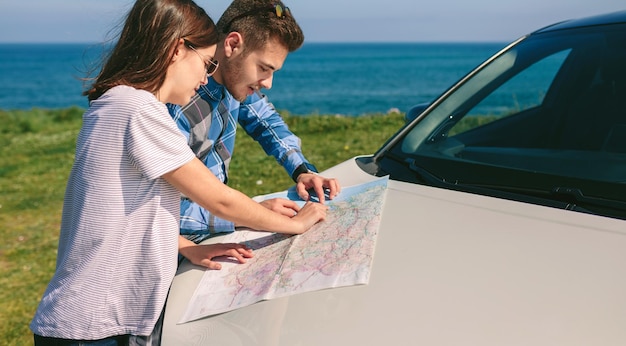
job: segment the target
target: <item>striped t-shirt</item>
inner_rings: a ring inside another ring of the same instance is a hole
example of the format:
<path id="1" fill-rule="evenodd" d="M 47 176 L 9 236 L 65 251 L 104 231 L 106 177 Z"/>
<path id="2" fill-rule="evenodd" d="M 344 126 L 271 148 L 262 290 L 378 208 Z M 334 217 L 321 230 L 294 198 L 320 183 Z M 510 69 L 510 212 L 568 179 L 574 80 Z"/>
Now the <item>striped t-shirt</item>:
<path id="1" fill-rule="evenodd" d="M 84 115 L 82 128 L 77 139 L 76 154 L 65 194 L 57 259 L 56 271 L 44 294 L 30 327 L 35 334 L 66 339 L 98 339 L 121 334 L 146 335 L 150 334 L 163 308 L 167 293 L 177 267 L 179 205 L 180 193 L 160 176 L 186 164 L 195 157 L 165 107 L 151 93 L 126 86 L 116 86 L 92 103 Z"/>

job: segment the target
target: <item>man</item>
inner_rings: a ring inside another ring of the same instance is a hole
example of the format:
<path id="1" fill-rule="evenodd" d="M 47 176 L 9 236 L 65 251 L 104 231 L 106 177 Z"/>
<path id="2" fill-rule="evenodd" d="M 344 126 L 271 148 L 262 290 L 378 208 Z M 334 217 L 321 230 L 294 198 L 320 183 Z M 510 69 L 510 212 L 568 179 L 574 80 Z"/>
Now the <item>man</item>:
<path id="1" fill-rule="evenodd" d="M 273 73 L 281 68 L 288 54 L 301 46 L 304 40 L 303 34 L 288 8 L 281 2 L 270 2 L 266 0 L 234 0 L 216 24 L 220 36 L 215 57 L 220 66 L 187 106 L 182 107 L 170 105 L 170 113 L 183 133 L 188 137 L 190 146 L 202 162 L 224 183 L 228 183 L 228 169 L 235 142 L 235 133 L 238 122 L 246 132 L 261 145 L 267 154 L 274 156 L 296 183 L 297 194 L 306 201 L 310 198 L 309 191 L 314 191 L 322 204 L 326 198 L 332 199 L 341 190 L 337 180 L 319 176 L 315 167 L 301 153 L 300 139 L 293 134 L 260 89 L 271 89 Z M 190 200 L 182 197 L 181 204 L 181 235 L 197 243 L 214 235 L 233 231 L 237 225 L 217 217 Z M 291 201 L 280 199 L 262 202 L 266 207 L 285 215 L 292 216 L 299 211 L 298 205 Z"/>

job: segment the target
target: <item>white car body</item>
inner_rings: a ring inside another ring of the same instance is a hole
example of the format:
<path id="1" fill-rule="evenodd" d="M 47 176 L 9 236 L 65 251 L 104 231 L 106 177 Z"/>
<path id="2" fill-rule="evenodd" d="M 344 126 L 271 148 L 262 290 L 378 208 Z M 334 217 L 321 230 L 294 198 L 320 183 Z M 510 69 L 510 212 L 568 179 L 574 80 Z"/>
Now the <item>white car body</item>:
<path id="1" fill-rule="evenodd" d="M 415 345 L 626 345 L 626 339 L 626 221 L 466 193 L 389 180 L 369 284 L 311 292 L 262 302 L 230 312 L 183 324 L 177 323 L 205 270 L 184 262 L 173 283 L 166 310 L 162 345 L 379 345 L 392 344 Z M 324 172 L 325 176 L 337 177 L 345 187 L 373 179 L 357 166 L 353 159 Z"/>

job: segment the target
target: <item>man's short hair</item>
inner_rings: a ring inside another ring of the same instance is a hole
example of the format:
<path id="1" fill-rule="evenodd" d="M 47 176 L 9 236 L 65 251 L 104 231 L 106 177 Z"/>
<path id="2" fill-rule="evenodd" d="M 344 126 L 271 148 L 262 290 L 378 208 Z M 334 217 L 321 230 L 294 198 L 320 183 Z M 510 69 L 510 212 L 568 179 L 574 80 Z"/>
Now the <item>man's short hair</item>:
<path id="1" fill-rule="evenodd" d="M 272 39 L 276 39 L 291 52 L 301 47 L 304 41 L 304 34 L 289 9 L 280 1 L 256 0 L 234 0 L 231 4 L 225 11 L 217 23 L 217 29 L 223 40 L 230 32 L 238 32 L 243 36 L 245 44 L 245 49 L 249 52 L 261 49 Z"/>

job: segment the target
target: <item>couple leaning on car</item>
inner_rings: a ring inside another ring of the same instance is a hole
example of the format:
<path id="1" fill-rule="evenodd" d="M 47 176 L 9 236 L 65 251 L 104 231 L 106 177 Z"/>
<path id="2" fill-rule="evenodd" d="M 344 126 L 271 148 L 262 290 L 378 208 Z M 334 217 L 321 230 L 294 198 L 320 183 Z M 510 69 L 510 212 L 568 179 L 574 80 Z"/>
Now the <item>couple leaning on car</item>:
<path id="1" fill-rule="evenodd" d="M 264 0 L 234 0 L 216 25 L 202 8 L 191 0 L 136 0 L 126 19 L 118 40 L 90 89 L 85 92 L 91 104 L 84 114 L 73 166 L 67 183 L 55 273 L 45 292 L 30 326 L 35 335 L 35 345 L 110 345 L 159 344 L 165 300 L 177 267 L 177 253 L 194 263 L 212 269 L 221 269 L 212 259 L 219 256 L 230 256 L 242 263 L 254 254 L 241 244 L 197 245 L 212 235 L 233 231 L 238 226 L 289 234 L 303 233 L 325 218 L 324 191 L 331 200 L 340 190 L 337 180 L 320 176 L 302 154 L 299 140 L 289 129 L 259 89 L 271 87 L 273 73 L 281 67 L 288 53 L 300 47 L 304 38 L 301 30 L 284 3 Z M 233 150 L 237 123 L 283 166 L 296 183 L 298 195 L 308 201 L 310 191 L 314 191 L 322 203 L 307 202 L 302 208 L 290 200 L 276 199 L 258 203 L 226 185 L 228 168 Z"/>

